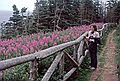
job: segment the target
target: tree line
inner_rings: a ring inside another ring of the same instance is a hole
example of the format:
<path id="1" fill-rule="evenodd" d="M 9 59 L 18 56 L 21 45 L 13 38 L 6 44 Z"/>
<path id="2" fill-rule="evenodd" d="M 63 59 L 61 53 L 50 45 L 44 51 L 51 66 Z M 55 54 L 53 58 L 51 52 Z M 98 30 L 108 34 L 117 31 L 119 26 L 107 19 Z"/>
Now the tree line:
<path id="1" fill-rule="evenodd" d="M 12 36 L 20 35 L 26 33 L 24 34 L 28 34 L 40 32 L 43 30 L 44 31 L 49 31 L 62 30 L 67 28 L 67 27 L 79 25 L 86 24 L 88 24 L 96 22 L 108 22 L 119 23 L 120 17 L 120 1 L 118 0 L 109 0 L 105 3 L 99 0 L 36 0 L 35 7 L 31 16 L 28 12 L 27 15 L 23 15 L 26 13 L 27 9 L 28 8 L 23 7 L 20 11 L 15 4 L 14 6 L 13 4 L 13 16 L 8 20 L 11 22 L 2 23 L 1 25 L 3 30 L 3 35 L 6 37 L 11 37 L 8 35 L 12 34 Z"/>

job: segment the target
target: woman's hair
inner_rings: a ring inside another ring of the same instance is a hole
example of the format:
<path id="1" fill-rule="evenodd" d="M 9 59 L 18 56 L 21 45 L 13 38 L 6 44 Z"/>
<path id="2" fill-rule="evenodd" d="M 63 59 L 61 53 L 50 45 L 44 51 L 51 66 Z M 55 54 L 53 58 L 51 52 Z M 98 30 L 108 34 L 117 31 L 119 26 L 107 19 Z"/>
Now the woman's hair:
<path id="1" fill-rule="evenodd" d="M 94 29 L 94 31 L 97 31 L 97 26 L 96 25 L 92 25 L 92 26 Z"/>

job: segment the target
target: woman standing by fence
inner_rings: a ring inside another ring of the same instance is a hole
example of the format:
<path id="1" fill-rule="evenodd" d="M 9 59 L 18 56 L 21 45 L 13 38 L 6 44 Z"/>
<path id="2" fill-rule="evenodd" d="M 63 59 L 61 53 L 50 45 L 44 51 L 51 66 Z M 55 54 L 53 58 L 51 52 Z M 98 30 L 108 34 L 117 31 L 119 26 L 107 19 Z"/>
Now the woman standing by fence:
<path id="1" fill-rule="evenodd" d="M 86 38 L 88 42 L 89 50 L 91 61 L 91 70 L 95 70 L 97 67 L 97 45 L 100 44 L 100 36 L 98 32 L 97 31 L 97 26 L 96 25 L 92 25 L 91 28 L 92 29 L 88 32 L 88 36 Z"/>

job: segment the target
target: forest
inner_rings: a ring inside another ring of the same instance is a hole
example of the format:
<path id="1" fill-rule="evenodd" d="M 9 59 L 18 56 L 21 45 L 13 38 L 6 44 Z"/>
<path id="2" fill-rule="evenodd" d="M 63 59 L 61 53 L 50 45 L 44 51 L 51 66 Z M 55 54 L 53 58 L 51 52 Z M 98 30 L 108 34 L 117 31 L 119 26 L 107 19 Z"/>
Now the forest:
<path id="1" fill-rule="evenodd" d="M 120 17 L 120 1 L 118 0 L 109 0 L 105 3 L 101 2 L 103 1 L 95 0 L 36 0 L 35 7 L 35 8 L 32 14 L 26 12 L 28 8 L 24 7 L 20 10 L 17 7 L 17 5 L 13 5 L 13 13 L 12 17 L 9 18 L 9 22 L 3 22 L 1 25 L 2 29 L 1 27 L 2 34 L 1 38 L 9 38 L 24 34 L 28 35 L 33 33 L 44 32 L 50 32 L 58 30 L 58 31 L 61 30 L 67 29 L 69 27 L 82 25 L 87 24 L 103 22 L 103 23 L 110 22 L 115 23 L 119 23 Z M 14 31 L 16 32 L 13 32 Z"/>

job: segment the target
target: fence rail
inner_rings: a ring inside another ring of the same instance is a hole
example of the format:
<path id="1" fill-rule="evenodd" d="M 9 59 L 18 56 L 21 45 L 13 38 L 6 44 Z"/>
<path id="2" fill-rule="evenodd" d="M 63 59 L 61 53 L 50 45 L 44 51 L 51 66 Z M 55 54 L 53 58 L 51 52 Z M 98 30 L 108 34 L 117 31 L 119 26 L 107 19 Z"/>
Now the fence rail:
<path id="1" fill-rule="evenodd" d="M 14 58 L 1 61 L 0 62 L 0 71 L 3 71 L 4 70 L 18 65 L 21 64 L 28 62 L 30 62 L 30 73 L 29 80 L 32 81 L 36 81 L 37 79 L 37 72 L 38 68 L 37 65 L 38 61 L 42 60 L 40 59 L 45 59 L 45 58 L 53 55 L 57 55 L 56 56 L 52 63 L 43 77 L 41 81 L 49 81 L 49 80 L 51 77 L 56 68 L 57 68 L 57 67 L 59 63 L 59 67 L 60 73 L 58 74 L 64 74 L 64 61 L 66 56 L 68 60 L 74 65 L 72 69 L 68 71 L 65 75 L 60 78 L 60 81 L 65 81 L 75 72 L 78 67 L 80 67 L 81 64 L 88 53 L 88 50 L 86 49 L 87 45 L 84 39 L 84 37 L 89 33 L 87 32 L 86 32 L 83 34 L 77 39 L 76 40 L 65 43 L 55 46 L 49 48 L 44 50 L 39 51 L 33 54 L 26 55 Z M 103 32 L 107 31 L 109 24 L 107 23 L 103 25 L 102 29 L 99 30 L 101 37 L 103 34 Z M 68 47 L 72 47 L 74 48 L 73 53 L 71 56 L 65 49 L 70 48 Z M 78 45 L 79 47 L 76 46 Z"/>

